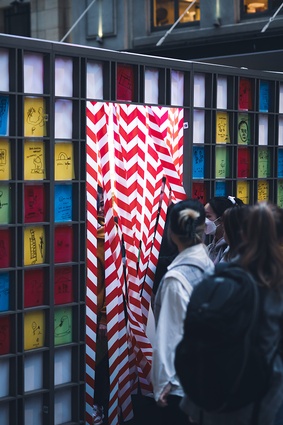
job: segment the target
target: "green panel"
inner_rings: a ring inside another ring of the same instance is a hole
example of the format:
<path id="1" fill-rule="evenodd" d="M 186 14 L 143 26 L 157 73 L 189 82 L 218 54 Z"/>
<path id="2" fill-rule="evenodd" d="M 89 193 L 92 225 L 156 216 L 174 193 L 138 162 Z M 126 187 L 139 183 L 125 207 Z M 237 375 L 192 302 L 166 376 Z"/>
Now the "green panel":
<path id="1" fill-rule="evenodd" d="M 228 153 L 226 147 L 217 147 L 216 150 L 215 154 L 216 158 L 215 163 L 215 177 L 218 178 L 222 178 L 222 179 L 229 176 L 230 171 L 230 167 Z"/>
<path id="2" fill-rule="evenodd" d="M 72 341 L 72 310 L 71 306 L 66 308 L 59 308 L 55 310 L 54 319 L 54 343 L 55 345 L 59 345 L 69 343 L 73 342 Z"/>

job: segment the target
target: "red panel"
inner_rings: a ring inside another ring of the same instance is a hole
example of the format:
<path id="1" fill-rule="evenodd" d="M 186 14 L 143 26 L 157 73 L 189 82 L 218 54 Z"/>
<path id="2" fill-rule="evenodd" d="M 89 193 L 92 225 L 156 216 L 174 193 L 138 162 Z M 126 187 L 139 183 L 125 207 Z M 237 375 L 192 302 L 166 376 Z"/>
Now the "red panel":
<path id="1" fill-rule="evenodd" d="M 73 302 L 73 291 L 72 272 L 72 268 L 70 267 L 59 267 L 55 269 L 55 281 L 54 294 L 55 304 L 63 304 Z"/>
<path id="2" fill-rule="evenodd" d="M 238 176 L 239 178 L 246 177 L 250 177 L 251 165 L 250 157 L 250 153 L 249 148 L 239 148 L 238 151 Z"/>
<path id="3" fill-rule="evenodd" d="M 4 354 L 8 354 L 10 351 L 10 336 L 11 332 L 10 325 L 10 320 L 9 316 L 2 316 L 4 317 L 0 317 L 0 355 Z"/>
<path id="4" fill-rule="evenodd" d="M 36 269 L 32 270 L 26 270 L 24 278 L 24 308 L 42 305 L 44 302 L 44 273 L 43 269 Z"/>
<path id="5" fill-rule="evenodd" d="M 44 190 L 43 185 L 25 185 L 24 192 L 24 222 L 26 223 L 43 222 L 45 217 L 44 216 Z"/>
<path id="6" fill-rule="evenodd" d="M 247 79 L 243 78 L 240 79 L 239 90 L 239 109 L 242 110 L 251 110 L 252 108 L 252 98 L 251 85 L 251 81 Z"/>
<path id="7" fill-rule="evenodd" d="M 117 69 L 117 100 L 132 101 L 134 100 L 134 70 L 132 66 L 122 65 L 123 64 L 118 64 Z"/>
<path id="8" fill-rule="evenodd" d="M 201 203 L 205 204 L 206 203 L 205 188 L 204 183 L 195 183 L 197 182 L 193 183 L 192 192 L 192 198 L 194 199 L 198 199 Z"/>
<path id="9" fill-rule="evenodd" d="M 73 231 L 72 227 L 68 226 L 59 226 L 55 228 L 54 253 L 54 259 L 55 263 L 71 262 L 73 258 Z"/>
<path id="10" fill-rule="evenodd" d="M 2 229 L 4 230 L 0 230 L 0 268 L 5 268 L 10 267 L 11 263 L 11 248 L 10 233 L 9 229 Z"/>

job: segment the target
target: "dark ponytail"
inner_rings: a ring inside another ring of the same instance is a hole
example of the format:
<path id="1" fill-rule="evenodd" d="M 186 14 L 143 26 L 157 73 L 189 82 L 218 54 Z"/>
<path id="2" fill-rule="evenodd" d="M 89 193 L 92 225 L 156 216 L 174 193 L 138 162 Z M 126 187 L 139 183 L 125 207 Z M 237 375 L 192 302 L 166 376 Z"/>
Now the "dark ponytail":
<path id="1" fill-rule="evenodd" d="M 180 240 L 183 244 L 192 245 L 202 242 L 202 237 L 204 229 L 205 217 L 205 212 L 204 207 L 199 201 L 194 199 L 182 201 L 174 205 L 171 212 L 170 217 L 170 231 L 176 235 Z"/>

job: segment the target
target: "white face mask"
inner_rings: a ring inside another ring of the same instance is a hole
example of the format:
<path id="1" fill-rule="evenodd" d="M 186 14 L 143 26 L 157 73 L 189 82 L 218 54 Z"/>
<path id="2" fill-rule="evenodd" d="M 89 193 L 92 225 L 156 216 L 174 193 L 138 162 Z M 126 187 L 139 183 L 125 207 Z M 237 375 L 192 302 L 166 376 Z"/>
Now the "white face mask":
<path id="1" fill-rule="evenodd" d="M 218 227 L 215 223 L 218 219 L 218 217 L 215 221 L 209 220 L 207 217 L 205 220 L 205 231 L 204 231 L 206 235 L 214 235 L 216 232 L 217 227 Z"/>

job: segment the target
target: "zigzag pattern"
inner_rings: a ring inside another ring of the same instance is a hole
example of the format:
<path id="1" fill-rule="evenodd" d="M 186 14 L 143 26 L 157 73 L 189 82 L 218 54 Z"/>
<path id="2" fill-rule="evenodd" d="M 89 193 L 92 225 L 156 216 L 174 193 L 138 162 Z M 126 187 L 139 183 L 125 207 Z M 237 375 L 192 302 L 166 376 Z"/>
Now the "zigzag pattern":
<path id="1" fill-rule="evenodd" d="M 88 237 L 91 242 L 96 236 L 96 212 L 94 208 L 96 192 L 92 189 L 97 187 L 97 181 L 101 181 L 104 189 L 106 233 L 105 244 L 105 265 L 108 343 L 110 378 L 109 424 L 118 424 L 121 413 L 125 421 L 132 417 L 131 393 L 136 392 L 138 383 L 144 395 L 151 392 L 150 374 L 152 355 L 152 348 L 146 334 L 146 329 L 153 281 L 159 253 L 169 200 L 169 186 L 176 201 L 186 198 L 182 185 L 183 137 L 183 111 L 176 108 L 168 109 L 156 107 L 100 103 L 87 104 L 87 141 L 89 154 L 87 167 L 88 175 L 89 220 L 87 224 Z M 95 270 L 94 261 L 96 245 L 89 243 L 88 280 L 87 315 L 91 317 L 92 331 L 87 334 L 87 352 L 92 354 L 87 356 L 87 412 L 90 411 L 92 393 L 91 388 L 94 382 L 95 358 L 95 337 L 93 333 L 96 325 Z M 164 174 L 167 178 L 163 200 L 158 212 L 158 206 L 160 199 L 161 181 Z M 122 242 L 125 250 L 124 267 L 121 252 Z M 114 214 L 117 218 L 117 223 L 114 222 Z M 125 308 L 127 312 L 126 319 L 124 314 Z"/>
<path id="2" fill-rule="evenodd" d="M 86 116 L 87 120 L 86 137 L 86 156 L 87 160 L 86 167 L 86 191 L 87 213 L 87 240 L 86 244 L 87 250 L 87 257 L 86 261 L 87 273 L 86 286 L 87 284 L 86 299 L 86 389 L 86 420 L 90 425 L 92 418 L 92 412 L 94 389 L 96 341 L 97 319 L 97 228 L 97 201 L 98 159 L 98 146 L 95 131 L 93 105 L 89 102 L 87 102 Z"/>

